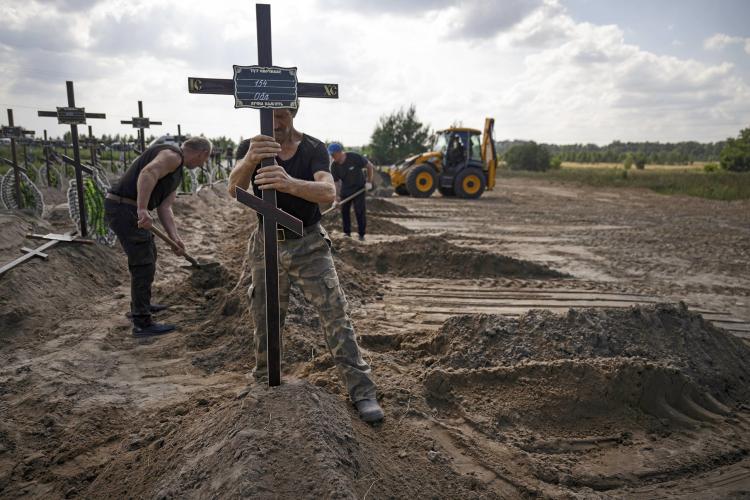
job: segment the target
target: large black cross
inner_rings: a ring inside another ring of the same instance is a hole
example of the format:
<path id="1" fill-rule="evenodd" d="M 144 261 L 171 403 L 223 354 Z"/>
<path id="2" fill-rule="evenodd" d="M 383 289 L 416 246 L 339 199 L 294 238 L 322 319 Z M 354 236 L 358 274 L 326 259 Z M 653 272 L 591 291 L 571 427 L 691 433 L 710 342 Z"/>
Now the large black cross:
<path id="1" fill-rule="evenodd" d="M 299 97 L 327 98 L 338 98 L 338 84 L 302 83 L 297 81 L 296 68 L 285 68 L 272 66 L 272 53 L 270 5 L 256 3 L 256 19 L 258 58 L 258 66 L 234 66 L 234 79 L 215 79 L 192 77 L 188 78 L 189 93 L 231 95 L 235 96 L 235 108 L 252 108 L 260 110 L 260 124 L 261 134 L 272 137 L 274 129 L 273 120 L 273 109 L 296 108 Z M 278 225 L 288 229 L 299 235 L 303 235 L 303 223 L 277 207 L 276 191 L 271 189 L 263 190 L 262 199 L 247 191 L 236 188 L 236 199 L 262 215 L 264 242 L 268 370 L 270 387 L 280 385 L 281 366 L 277 229 Z M 275 164 L 273 157 L 261 161 L 261 167 Z"/>
<path id="2" fill-rule="evenodd" d="M 21 195 L 21 191 L 20 176 L 19 172 L 20 168 L 17 161 L 16 141 L 24 138 L 28 135 L 34 135 L 34 131 L 25 130 L 21 127 L 15 126 L 12 108 L 7 110 L 8 122 L 8 126 L 2 126 L 0 129 L 0 137 L 5 138 L 9 138 L 11 142 L 11 158 L 14 175 L 15 194 L 19 209 L 23 207 L 23 199 Z"/>
<path id="3" fill-rule="evenodd" d="M 143 108 L 142 101 L 138 101 L 138 116 L 134 117 L 130 120 L 122 120 L 120 124 L 132 124 L 133 128 L 138 129 L 138 136 L 141 149 L 141 153 L 145 151 L 145 129 L 150 128 L 150 125 L 162 125 L 162 121 L 151 121 L 150 118 L 143 116 Z"/>
<path id="4" fill-rule="evenodd" d="M 84 107 L 75 107 L 74 85 L 72 81 L 66 81 L 68 107 L 57 107 L 57 111 L 38 111 L 38 116 L 43 117 L 56 117 L 58 120 L 58 124 L 65 124 L 70 126 L 75 164 L 74 165 L 81 230 L 81 237 L 86 238 L 88 233 L 87 226 L 87 221 L 84 198 L 84 191 L 78 132 L 77 126 L 85 124 L 88 118 L 99 119 L 106 119 L 105 113 L 90 113 L 86 112 Z"/>

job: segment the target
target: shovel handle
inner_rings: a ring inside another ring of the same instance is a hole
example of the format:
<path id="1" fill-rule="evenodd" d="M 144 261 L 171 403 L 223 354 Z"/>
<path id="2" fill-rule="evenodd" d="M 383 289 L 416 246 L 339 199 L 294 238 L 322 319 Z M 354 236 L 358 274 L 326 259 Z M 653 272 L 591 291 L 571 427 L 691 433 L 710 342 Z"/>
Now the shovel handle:
<path id="1" fill-rule="evenodd" d="M 178 250 L 180 249 L 179 245 L 167 235 L 163 231 L 157 227 L 152 225 L 151 231 L 168 244 L 174 250 Z M 199 267 L 199 264 L 193 257 L 186 253 L 183 253 L 183 257 L 194 266 Z"/>
<path id="2" fill-rule="evenodd" d="M 366 191 L 366 188 L 363 188 L 358 191 L 337 203 L 321 213 L 321 215 L 325 215 L 329 213 L 343 204 L 353 199 Z"/>

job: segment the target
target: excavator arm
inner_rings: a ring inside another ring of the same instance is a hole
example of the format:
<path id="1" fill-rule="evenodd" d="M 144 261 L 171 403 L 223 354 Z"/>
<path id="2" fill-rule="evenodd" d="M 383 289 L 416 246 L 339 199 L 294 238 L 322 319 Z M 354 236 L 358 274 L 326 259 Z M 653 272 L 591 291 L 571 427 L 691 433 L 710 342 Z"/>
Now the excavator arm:
<path id="1" fill-rule="evenodd" d="M 481 154 L 487 177 L 487 190 L 492 190 L 495 185 L 495 180 L 497 165 L 497 159 L 494 139 L 493 135 L 494 129 L 494 118 L 486 118 L 485 123 L 482 140 L 482 147 Z"/>

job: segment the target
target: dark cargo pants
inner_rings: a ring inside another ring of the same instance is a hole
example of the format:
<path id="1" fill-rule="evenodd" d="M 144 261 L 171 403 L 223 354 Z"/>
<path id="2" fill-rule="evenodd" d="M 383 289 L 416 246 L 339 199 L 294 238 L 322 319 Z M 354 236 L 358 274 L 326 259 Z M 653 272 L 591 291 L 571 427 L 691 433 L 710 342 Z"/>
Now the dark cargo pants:
<path id="1" fill-rule="evenodd" d="M 341 207 L 343 230 L 344 234 L 351 235 L 351 208 L 353 204 L 358 228 L 358 234 L 361 236 L 365 236 L 366 232 L 366 196 L 364 192 L 362 194 L 349 201 L 342 204 Z"/>
<path id="2" fill-rule="evenodd" d="M 151 322 L 150 304 L 151 300 L 151 289 L 155 274 L 157 255 L 157 251 L 152 232 L 137 226 L 137 211 L 135 206 L 105 199 L 105 220 L 108 225 L 117 236 L 128 258 L 128 266 L 131 278 L 131 312 L 134 324 L 140 327 L 148 326 Z"/>

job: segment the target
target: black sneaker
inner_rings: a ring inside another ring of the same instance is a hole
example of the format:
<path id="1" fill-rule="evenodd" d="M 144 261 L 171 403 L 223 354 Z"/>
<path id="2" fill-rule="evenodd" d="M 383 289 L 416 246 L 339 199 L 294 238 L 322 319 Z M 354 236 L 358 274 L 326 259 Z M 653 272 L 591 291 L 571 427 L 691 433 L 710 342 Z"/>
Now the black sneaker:
<path id="1" fill-rule="evenodd" d="M 359 241 L 365 241 L 365 236 L 363 235 L 359 235 Z"/>
<path id="2" fill-rule="evenodd" d="M 150 311 L 151 313 L 155 313 L 160 312 L 169 308 L 170 307 L 169 305 L 159 304 L 150 304 Z"/>
<path id="3" fill-rule="evenodd" d="M 383 420 L 384 416 L 384 412 L 375 399 L 368 399 L 364 400 L 356 401 L 355 405 L 359 413 L 360 419 L 368 423 L 374 423 Z"/>
<path id="4" fill-rule="evenodd" d="M 133 337 L 148 337 L 157 336 L 172 332 L 176 329 L 176 326 L 171 324 L 166 324 L 152 323 L 146 326 L 134 326 L 132 331 Z"/>
<path id="5" fill-rule="evenodd" d="M 171 306 L 160 304 L 151 304 L 150 307 L 150 313 L 154 314 L 165 310 L 169 308 Z M 132 319 L 132 312 L 129 311 L 125 313 L 125 315 L 128 319 Z"/>

